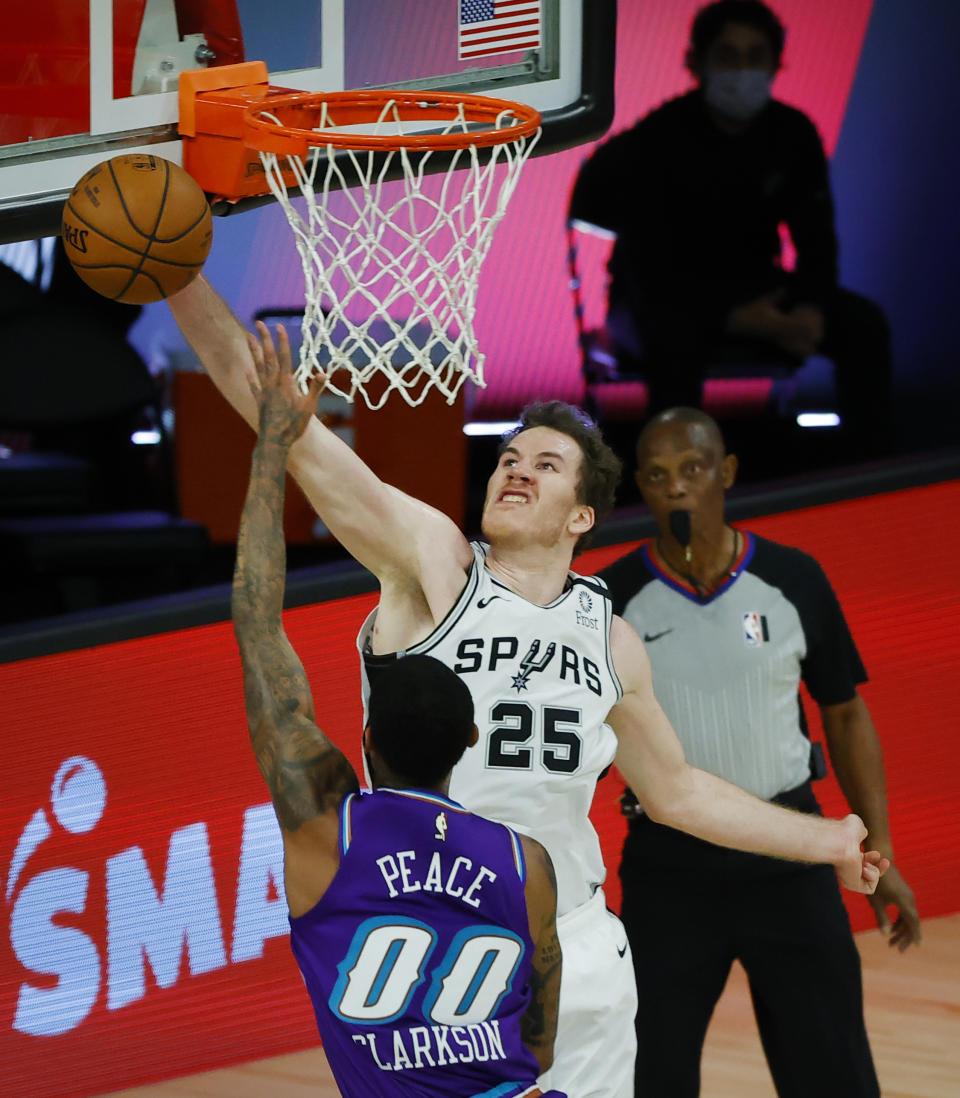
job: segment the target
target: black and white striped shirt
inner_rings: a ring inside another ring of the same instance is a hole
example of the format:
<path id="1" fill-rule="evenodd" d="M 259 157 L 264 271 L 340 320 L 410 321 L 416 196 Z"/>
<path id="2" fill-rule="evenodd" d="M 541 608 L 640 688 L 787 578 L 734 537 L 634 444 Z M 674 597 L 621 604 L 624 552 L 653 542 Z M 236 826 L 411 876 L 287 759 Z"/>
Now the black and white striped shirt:
<path id="1" fill-rule="evenodd" d="M 846 703 L 867 676 L 836 597 L 820 565 L 807 553 L 743 532 L 744 548 L 724 583 L 704 597 L 660 568 L 646 543 L 601 572 L 611 591 L 614 612 L 624 616 L 644 640 L 653 670 L 654 691 L 682 743 L 689 762 L 767 800 L 809 779 L 810 743 L 798 688 L 801 678 L 819 705 Z"/>

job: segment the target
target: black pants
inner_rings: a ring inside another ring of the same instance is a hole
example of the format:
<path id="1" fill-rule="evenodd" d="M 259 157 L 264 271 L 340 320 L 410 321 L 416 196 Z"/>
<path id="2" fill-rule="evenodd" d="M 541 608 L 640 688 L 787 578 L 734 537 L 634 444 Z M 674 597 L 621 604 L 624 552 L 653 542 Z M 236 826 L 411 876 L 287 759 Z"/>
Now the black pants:
<path id="1" fill-rule="evenodd" d="M 702 386 L 707 369 L 714 361 L 727 359 L 761 363 L 773 361 L 796 369 L 803 363 L 765 341 L 721 336 L 684 304 L 645 296 L 637 287 L 625 287 L 621 279 L 621 299 L 612 303 L 609 324 L 622 370 L 634 368 L 645 378 L 650 394 L 650 415 L 677 405 L 699 407 L 702 402 Z M 870 458 L 889 453 L 893 447 L 891 394 L 892 370 L 889 327 L 882 309 L 864 296 L 838 287 L 823 305 L 825 335 L 818 352 L 833 361 L 838 410 L 854 456 Z M 742 300 L 758 296 L 761 288 L 751 287 Z M 788 281 L 783 288 L 790 293 Z"/>
<path id="2" fill-rule="evenodd" d="M 700 1091 L 700 1061 L 707 1025 L 736 958 L 746 971 L 765 1054 L 780 1098 L 878 1098 L 879 1090 L 863 1021 L 860 961 L 834 872 L 830 866 L 803 866 L 724 850 L 643 819 L 631 823 L 620 870 L 623 889 L 622 918 L 631 943 L 638 985 L 636 1098 L 696 1098 Z M 813 800 L 806 785 L 805 799 Z"/>

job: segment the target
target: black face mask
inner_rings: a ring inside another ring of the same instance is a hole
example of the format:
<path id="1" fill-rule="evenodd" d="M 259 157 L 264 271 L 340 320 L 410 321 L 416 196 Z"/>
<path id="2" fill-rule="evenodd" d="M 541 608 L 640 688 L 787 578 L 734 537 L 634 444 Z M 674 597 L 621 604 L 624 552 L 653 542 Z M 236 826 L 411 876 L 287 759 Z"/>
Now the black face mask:
<path id="1" fill-rule="evenodd" d="M 736 122 L 745 123 L 758 116 L 770 100 L 771 74 L 766 70 L 758 69 L 707 70 L 704 80 L 704 95 L 708 104 L 720 114 Z"/>

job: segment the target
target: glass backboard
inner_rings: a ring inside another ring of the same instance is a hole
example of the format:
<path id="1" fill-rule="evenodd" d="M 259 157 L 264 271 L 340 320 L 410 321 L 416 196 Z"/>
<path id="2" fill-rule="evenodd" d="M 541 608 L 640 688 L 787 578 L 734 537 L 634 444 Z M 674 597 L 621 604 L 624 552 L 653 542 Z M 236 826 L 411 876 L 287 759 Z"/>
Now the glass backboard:
<path id="1" fill-rule="evenodd" d="M 616 0 L 286 0 L 270 4 L 255 0 L 34 0 L 8 12 L 0 59 L 5 114 L 0 117 L 0 243 L 57 233 L 63 201 L 86 169 L 120 153 L 147 151 L 181 163 L 177 88 L 180 71 L 252 60 L 266 61 L 272 85 L 312 91 L 391 87 L 486 93 L 527 103 L 543 113 L 544 129 L 537 156 L 598 137 L 612 121 Z"/>

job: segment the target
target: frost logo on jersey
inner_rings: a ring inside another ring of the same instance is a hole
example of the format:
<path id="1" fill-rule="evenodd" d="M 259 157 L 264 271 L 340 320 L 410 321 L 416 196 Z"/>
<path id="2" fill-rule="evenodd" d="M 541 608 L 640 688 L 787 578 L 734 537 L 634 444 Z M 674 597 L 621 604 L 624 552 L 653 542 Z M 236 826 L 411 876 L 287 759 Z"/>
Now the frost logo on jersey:
<path id="1" fill-rule="evenodd" d="M 598 619 L 595 617 L 588 616 L 593 608 L 593 601 L 590 595 L 582 589 L 579 593 L 579 602 L 580 610 L 576 612 L 576 620 L 578 624 L 583 627 L 595 630 L 599 629 Z"/>
<path id="2" fill-rule="evenodd" d="M 549 643 L 542 657 L 538 661 L 536 657 L 540 646 L 540 641 L 535 639 L 520 663 L 520 672 L 514 675 L 512 681 L 513 688 L 519 693 L 526 689 L 529 677 L 534 671 L 541 672 L 547 667 L 555 654 L 556 646 L 555 642 Z"/>
<path id="3" fill-rule="evenodd" d="M 434 838 L 445 842 L 448 827 L 447 819 L 445 814 L 442 810 L 437 816 L 435 822 L 436 831 Z"/>
<path id="4" fill-rule="evenodd" d="M 105 895 L 103 931 L 93 936 L 70 924 L 70 916 L 85 916 L 84 925 L 89 929 L 88 893 L 95 873 L 65 865 L 36 873 L 17 889 L 32 857 L 42 845 L 67 833 L 74 836 L 92 833 L 102 822 L 107 806 L 107 783 L 98 764 L 85 756 L 72 756 L 59 765 L 53 780 L 49 806 L 36 809 L 17 841 L 6 882 L 5 900 L 12 908 L 9 921 L 11 950 L 27 974 L 20 984 L 12 1029 L 31 1036 L 54 1037 L 80 1026 L 102 997 L 107 1011 L 119 1010 L 143 998 L 150 991 L 173 988 L 184 976 L 194 977 L 237 962 L 261 957 L 265 940 L 288 933 L 286 904 L 282 898 L 282 841 L 270 804 L 250 806 L 244 813 L 239 871 L 234 916 L 229 958 L 221 919 L 206 824 L 199 821 L 171 832 L 161 886 L 158 890 L 142 847 L 133 845 L 108 858 L 94 892 Z"/>

